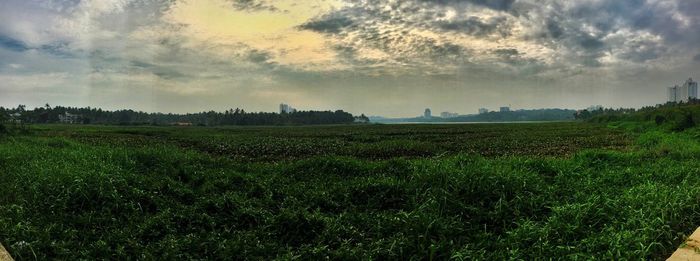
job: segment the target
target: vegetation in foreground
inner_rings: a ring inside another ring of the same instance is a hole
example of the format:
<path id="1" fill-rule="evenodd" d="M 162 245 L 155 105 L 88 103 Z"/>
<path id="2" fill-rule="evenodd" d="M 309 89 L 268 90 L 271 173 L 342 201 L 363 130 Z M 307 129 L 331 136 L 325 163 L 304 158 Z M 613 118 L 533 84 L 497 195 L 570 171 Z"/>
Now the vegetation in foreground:
<path id="1" fill-rule="evenodd" d="M 679 133 L 650 129 L 639 130 L 643 124 L 629 123 L 606 126 L 578 123 L 536 124 L 405 126 L 364 126 L 202 129 L 37 126 L 33 135 L 3 137 L 0 143 L 0 189 L 0 240 L 18 260 L 55 258 L 62 259 L 321 259 L 539 259 L 543 258 L 662 259 L 670 255 L 700 220 L 700 151 L 700 130 L 691 128 Z M 502 153 L 481 153 L 483 148 L 495 148 Z"/>

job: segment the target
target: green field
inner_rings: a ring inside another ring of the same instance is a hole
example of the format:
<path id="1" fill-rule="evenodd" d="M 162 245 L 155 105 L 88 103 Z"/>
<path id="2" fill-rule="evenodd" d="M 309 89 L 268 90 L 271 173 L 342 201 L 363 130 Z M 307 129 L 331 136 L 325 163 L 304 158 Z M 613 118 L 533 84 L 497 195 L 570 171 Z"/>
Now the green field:
<path id="1" fill-rule="evenodd" d="M 30 134 L 0 136 L 0 240 L 17 260 L 50 259 L 266 259 L 363 259 L 466 259 L 665 259 L 700 224 L 700 130 L 693 128 L 675 134 L 638 124 L 604 125 L 585 123 L 425 125 L 376 125 L 208 128 L 204 127 L 130 127 L 34 125 Z"/>

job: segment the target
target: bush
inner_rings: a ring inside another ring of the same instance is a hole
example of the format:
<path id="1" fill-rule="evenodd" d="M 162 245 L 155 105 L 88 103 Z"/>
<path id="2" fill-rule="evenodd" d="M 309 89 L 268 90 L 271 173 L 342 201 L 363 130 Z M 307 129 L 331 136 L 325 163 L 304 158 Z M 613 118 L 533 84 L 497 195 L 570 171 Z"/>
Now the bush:
<path id="1" fill-rule="evenodd" d="M 664 116 L 660 115 L 656 115 L 655 119 L 655 123 L 658 125 L 659 125 L 663 124 L 666 120 L 666 118 Z"/>
<path id="2" fill-rule="evenodd" d="M 693 120 L 692 114 L 688 113 L 683 113 L 685 114 L 679 115 L 678 119 L 674 120 L 671 127 L 673 131 L 683 131 L 687 129 L 691 128 L 695 126 L 695 124 Z"/>
<path id="3" fill-rule="evenodd" d="M 8 132 L 6 127 L 2 124 L 0 122 L 0 134 L 6 134 Z"/>

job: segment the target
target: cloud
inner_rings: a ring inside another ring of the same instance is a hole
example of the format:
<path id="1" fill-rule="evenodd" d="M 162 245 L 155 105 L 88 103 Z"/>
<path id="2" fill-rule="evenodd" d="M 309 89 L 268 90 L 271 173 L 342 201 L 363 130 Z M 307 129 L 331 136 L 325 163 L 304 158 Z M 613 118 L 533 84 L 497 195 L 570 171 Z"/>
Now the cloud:
<path id="1" fill-rule="evenodd" d="M 233 7 L 240 10 L 253 11 L 251 12 L 260 11 L 268 11 L 275 12 L 280 11 L 280 9 L 272 5 L 265 2 L 266 1 L 254 0 L 232 0 Z"/>
<path id="2" fill-rule="evenodd" d="M 310 21 L 299 26 L 300 29 L 305 30 L 310 30 L 318 32 L 325 33 L 335 34 L 339 33 L 346 28 L 353 25 L 355 23 L 348 17 L 335 14 L 330 17 L 322 17 L 319 19 Z"/>
<path id="3" fill-rule="evenodd" d="M 468 19 L 455 21 L 450 21 L 438 22 L 439 27 L 444 30 L 457 32 L 477 36 L 487 36 L 496 33 L 503 37 L 510 35 L 512 29 L 505 23 L 508 20 L 504 17 L 493 17 L 489 19 L 482 19 L 478 17 L 469 17 Z"/>
<path id="4" fill-rule="evenodd" d="M 490 8 L 498 10 L 509 10 L 515 1 L 516 0 L 419 0 L 422 2 L 426 2 L 444 5 L 457 5 L 466 3 L 484 6 Z"/>
<path id="5" fill-rule="evenodd" d="M 21 52 L 29 50 L 29 49 L 24 42 L 20 41 L 4 35 L 0 35 L 0 47 L 10 50 L 18 52 Z"/>

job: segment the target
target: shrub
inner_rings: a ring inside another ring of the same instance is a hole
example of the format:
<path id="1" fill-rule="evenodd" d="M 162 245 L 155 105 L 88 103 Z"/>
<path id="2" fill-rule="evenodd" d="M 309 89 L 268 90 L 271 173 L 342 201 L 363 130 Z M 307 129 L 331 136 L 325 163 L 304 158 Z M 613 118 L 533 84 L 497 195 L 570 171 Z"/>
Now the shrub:
<path id="1" fill-rule="evenodd" d="M 672 127 L 671 125 L 673 131 L 682 131 L 691 128 L 695 126 L 695 124 L 693 120 L 692 115 L 688 113 L 685 113 L 681 115 L 672 123 Z"/>
<path id="2" fill-rule="evenodd" d="M 655 119 L 655 123 L 658 125 L 659 125 L 663 124 L 666 120 L 666 118 L 664 116 L 660 115 L 656 115 Z"/>

